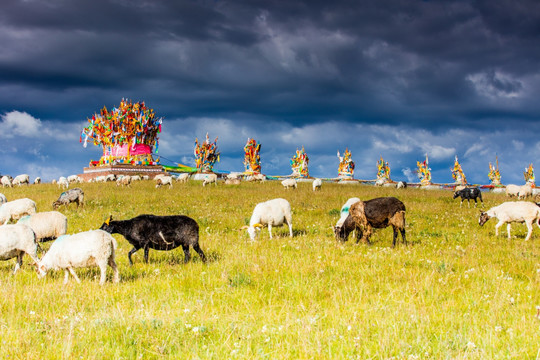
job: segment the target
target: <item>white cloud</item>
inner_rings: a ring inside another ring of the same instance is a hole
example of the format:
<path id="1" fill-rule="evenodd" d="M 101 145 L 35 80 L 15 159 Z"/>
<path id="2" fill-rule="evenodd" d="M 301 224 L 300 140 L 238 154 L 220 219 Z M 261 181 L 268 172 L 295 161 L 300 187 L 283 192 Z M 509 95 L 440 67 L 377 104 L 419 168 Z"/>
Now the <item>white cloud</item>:
<path id="1" fill-rule="evenodd" d="M 0 123 L 0 137 L 9 138 L 16 136 L 31 137 L 39 137 L 42 126 L 41 121 L 37 119 L 25 112 L 12 111 L 1 116 L 2 121 Z"/>
<path id="2" fill-rule="evenodd" d="M 521 95 L 523 88 L 523 84 L 520 80 L 516 79 L 509 75 L 498 71 L 487 71 L 481 73 L 471 74 L 466 77 L 467 80 L 472 83 L 476 91 L 482 96 L 494 99 L 497 98 L 515 98 Z"/>

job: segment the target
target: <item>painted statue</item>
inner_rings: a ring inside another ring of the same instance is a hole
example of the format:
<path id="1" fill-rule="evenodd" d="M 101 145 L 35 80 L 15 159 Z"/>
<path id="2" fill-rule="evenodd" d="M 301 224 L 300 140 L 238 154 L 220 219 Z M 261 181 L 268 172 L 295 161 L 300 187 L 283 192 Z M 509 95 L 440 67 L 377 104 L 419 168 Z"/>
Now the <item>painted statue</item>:
<path id="1" fill-rule="evenodd" d="M 535 184 L 535 178 L 533 164 L 531 164 L 533 163 L 529 164 L 528 168 L 525 168 L 524 176 L 527 184 L 531 184 L 534 188 Z"/>
<path id="2" fill-rule="evenodd" d="M 248 138 L 247 142 L 244 148 L 245 155 L 244 156 L 244 160 L 245 172 L 252 174 L 257 174 L 261 173 L 261 165 L 260 154 L 261 144 L 254 139 Z"/>
<path id="3" fill-rule="evenodd" d="M 429 162 L 427 154 L 426 155 L 426 159 L 422 162 L 418 162 L 417 160 L 417 174 L 420 180 L 420 182 L 422 186 L 426 186 L 431 185 L 431 169 L 429 166 Z"/>
<path id="4" fill-rule="evenodd" d="M 308 168 L 309 159 L 305 151 L 303 145 L 301 150 L 296 149 L 296 153 L 290 161 L 290 163 L 292 170 L 292 177 L 309 177 L 309 173 Z"/>
<path id="5" fill-rule="evenodd" d="M 454 169 L 451 169 L 452 173 L 452 176 L 455 181 L 456 184 L 462 185 L 466 185 L 467 183 L 466 177 L 464 173 L 460 164 L 459 163 L 457 155 L 455 157 Z"/>
<path id="6" fill-rule="evenodd" d="M 493 166 L 491 162 L 489 164 L 489 168 L 490 170 L 488 174 L 488 178 L 490 179 L 492 185 L 496 186 L 500 186 L 501 184 L 501 177 L 499 169 L 498 158 L 497 156 L 496 158 L 496 166 Z"/>
<path id="7" fill-rule="evenodd" d="M 355 163 L 352 161 L 352 157 L 350 152 L 347 147 L 342 157 L 338 149 L 337 156 L 340 162 L 338 169 L 338 178 L 343 179 L 352 179 L 354 174 Z"/>
<path id="8" fill-rule="evenodd" d="M 377 183 L 382 183 L 391 182 L 390 175 L 390 168 L 389 163 L 384 161 L 384 160 L 381 155 L 379 162 L 378 160 L 377 165 Z"/>
<path id="9" fill-rule="evenodd" d="M 220 154 L 217 148 L 217 136 L 214 142 L 210 142 L 208 133 L 207 132 L 205 141 L 199 144 L 198 138 L 195 139 L 195 143 L 194 154 L 196 158 L 196 164 L 197 172 L 209 173 L 213 171 L 213 167 L 216 161 L 219 162 L 220 160 Z"/>

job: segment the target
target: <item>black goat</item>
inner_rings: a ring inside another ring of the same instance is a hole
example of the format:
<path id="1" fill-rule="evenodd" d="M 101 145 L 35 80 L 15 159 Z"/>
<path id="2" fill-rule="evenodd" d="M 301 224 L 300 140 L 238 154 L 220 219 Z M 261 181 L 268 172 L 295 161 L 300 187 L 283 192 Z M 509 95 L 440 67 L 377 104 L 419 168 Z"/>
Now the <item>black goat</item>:
<path id="1" fill-rule="evenodd" d="M 188 262 L 190 258 L 190 245 L 198 253 L 202 261 L 206 261 L 205 255 L 199 246 L 199 227 L 196 221 L 189 217 L 182 215 L 162 216 L 144 214 L 128 220 L 118 221 L 113 221 L 111 215 L 100 228 L 101 229 L 112 234 L 117 233 L 123 235 L 126 239 L 133 247 L 128 254 L 128 258 L 131 265 L 133 265 L 131 255 L 143 247 L 144 251 L 144 259 L 147 264 L 148 260 L 149 249 L 162 250 L 167 251 L 182 246 L 185 255 L 184 262 Z"/>
<path id="2" fill-rule="evenodd" d="M 476 187 L 468 187 L 470 188 L 465 188 L 454 192 L 453 199 L 456 199 L 457 197 L 461 197 L 460 207 L 461 207 L 464 200 L 467 199 L 468 201 L 468 205 L 470 208 L 470 200 L 474 200 L 475 202 L 475 208 L 477 205 L 477 198 L 478 200 L 478 197 L 483 204 L 483 201 L 480 189 Z"/>
<path id="3" fill-rule="evenodd" d="M 394 197 L 383 197 L 369 200 L 364 202 L 360 201 L 355 203 L 350 207 L 349 214 L 342 226 L 338 226 L 334 227 L 334 232 L 337 240 L 343 241 L 347 241 L 349 234 L 356 229 L 357 242 L 361 240 L 368 243 L 373 228 L 385 228 L 391 225 L 393 228 L 393 246 L 396 245 L 399 230 L 404 244 L 406 243 L 405 224 L 405 206 L 401 201 Z"/>

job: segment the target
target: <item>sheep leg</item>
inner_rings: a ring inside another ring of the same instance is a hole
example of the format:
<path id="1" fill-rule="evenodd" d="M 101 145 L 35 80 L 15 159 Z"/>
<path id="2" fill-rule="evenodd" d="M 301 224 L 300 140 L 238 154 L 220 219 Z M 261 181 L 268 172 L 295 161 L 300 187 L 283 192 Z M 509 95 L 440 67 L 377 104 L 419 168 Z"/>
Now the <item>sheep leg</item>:
<path id="1" fill-rule="evenodd" d="M 113 272 L 113 281 L 114 283 L 118 283 L 120 280 L 120 278 L 118 268 L 113 256 L 112 255 L 109 259 L 108 263 L 111 268 L 112 268 Z"/>
<path id="2" fill-rule="evenodd" d="M 14 275 L 19 270 L 22 265 L 22 259 L 24 254 L 23 252 L 19 252 L 17 256 L 17 259 L 13 274 Z"/>
<path id="3" fill-rule="evenodd" d="M 392 226 L 393 230 L 393 247 L 397 246 L 396 245 L 398 235 L 398 231 L 396 227 L 394 226 Z"/>
<path id="4" fill-rule="evenodd" d="M 101 263 L 100 265 L 99 263 L 100 273 L 100 278 L 99 285 L 104 285 L 104 284 L 106 280 L 106 273 L 107 263 Z"/>
<path id="5" fill-rule="evenodd" d="M 128 258 L 131 266 L 132 264 L 133 266 L 132 255 L 133 254 L 141 248 L 133 247 L 128 253 Z"/>
<path id="6" fill-rule="evenodd" d="M 407 244 L 406 237 L 406 235 L 405 228 L 401 228 L 403 229 L 400 229 L 402 240 L 404 244 Z"/>
<path id="7" fill-rule="evenodd" d="M 189 262 L 190 258 L 189 246 L 190 245 L 184 244 L 182 246 L 184 253 L 185 257 L 184 258 L 184 263 L 185 263 Z"/>
<path id="8" fill-rule="evenodd" d="M 498 236 L 498 230 L 504 223 L 504 221 L 500 221 L 496 224 L 495 229 L 495 235 Z"/>
<path id="9" fill-rule="evenodd" d="M 198 244 L 195 244 L 193 247 L 193 249 L 197 252 L 200 257 L 202 261 L 202 262 L 206 262 L 206 257 L 204 253 Z"/>
<path id="10" fill-rule="evenodd" d="M 145 263 L 148 263 L 149 253 L 149 249 L 148 245 L 144 247 L 144 259 Z"/>
<path id="11" fill-rule="evenodd" d="M 508 238 L 510 241 L 511 237 L 511 225 L 509 222 L 507 225 L 507 230 Z"/>
<path id="12" fill-rule="evenodd" d="M 69 273 L 67 269 L 63 270 L 65 271 L 64 279 L 63 283 L 66 284 L 67 284 L 69 275 Z"/>
<path id="13" fill-rule="evenodd" d="M 77 282 L 78 283 L 80 283 L 81 282 L 77 275 L 72 267 L 68 267 L 69 272 L 70 272 Z M 66 283 L 66 278 L 65 281 Z"/>
<path id="14" fill-rule="evenodd" d="M 268 223 L 268 227 L 270 239 L 272 239 L 272 224 L 270 223 Z"/>
<path id="15" fill-rule="evenodd" d="M 532 223 L 528 222 L 526 222 L 526 224 L 528 231 L 527 235 L 525 239 L 525 241 L 529 240 L 530 237 L 532 233 L 533 228 L 532 227 Z"/>
<path id="16" fill-rule="evenodd" d="M 292 238 L 293 236 L 292 223 L 289 219 L 287 222 L 289 229 L 290 237 Z M 540 225 L 539 226 L 540 228 Z"/>

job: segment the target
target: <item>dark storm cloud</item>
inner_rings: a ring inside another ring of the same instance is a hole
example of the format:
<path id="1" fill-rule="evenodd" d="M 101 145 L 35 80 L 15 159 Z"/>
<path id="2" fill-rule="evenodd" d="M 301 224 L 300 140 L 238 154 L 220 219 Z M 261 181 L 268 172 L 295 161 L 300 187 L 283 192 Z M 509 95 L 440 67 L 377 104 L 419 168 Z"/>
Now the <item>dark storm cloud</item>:
<path id="1" fill-rule="evenodd" d="M 456 153 L 467 162 L 479 153 L 471 150 L 482 136 L 501 144 L 481 143 L 484 157 L 516 150 L 514 144 L 521 144 L 522 158 L 537 156 L 534 137 L 525 129 L 536 126 L 540 106 L 535 96 L 540 90 L 540 2 L 530 1 L 264 1 L 26 1 L 5 0 L 0 12 L 0 115 L 22 110 L 45 124 L 80 124 L 103 106 L 116 106 L 122 97 L 144 101 L 160 115 L 173 124 L 162 137 L 169 141 L 180 136 L 191 148 L 194 136 L 202 137 L 209 130 L 217 136 L 231 122 L 245 131 L 233 148 L 240 147 L 250 133 L 260 134 L 273 158 L 270 163 L 282 172 L 286 168 L 277 159 L 308 143 L 316 168 L 335 167 L 335 150 L 348 146 L 370 155 L 363 157 L 368 170 L 381 154 L 403 168 L 414 167 L 416 159 L 431 151 L 438 154 L 441 172 Z M 188 122 L 202 120 L 207 129 L 193 128 Z M 405 143 L 412 132 L 425 139 Z M 297 134 L 288 144 L 286 131 Z M 385 142 L 395 143 L 383 155 Z M 185 158 L 191 151 L 174 153 Z M 352 130 L 366 133 L 349 136 Z"/>

